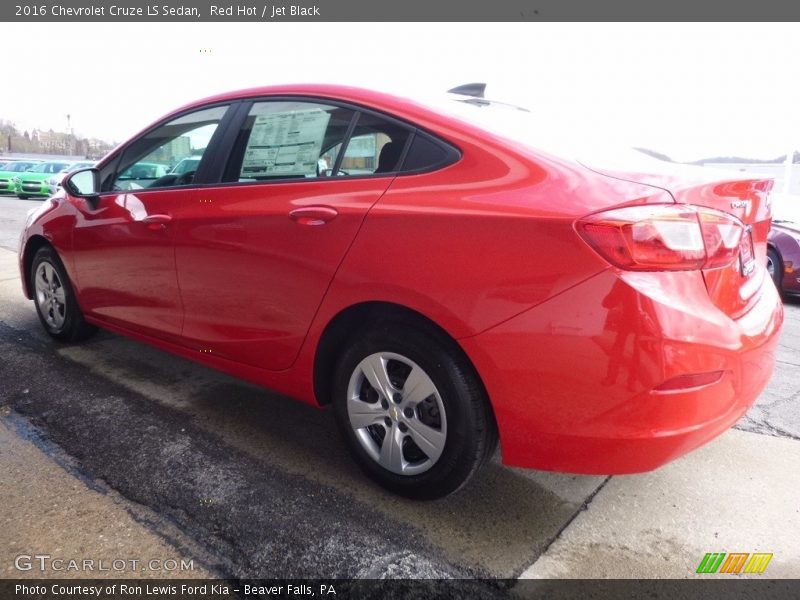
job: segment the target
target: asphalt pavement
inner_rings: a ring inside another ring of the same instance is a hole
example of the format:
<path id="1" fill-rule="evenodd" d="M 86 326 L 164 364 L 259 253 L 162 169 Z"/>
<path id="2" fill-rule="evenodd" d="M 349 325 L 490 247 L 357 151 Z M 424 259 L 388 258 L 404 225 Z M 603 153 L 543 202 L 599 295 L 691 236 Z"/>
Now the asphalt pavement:
<path id="1" fill-rule="evenodd" d="M 57 555 L 192 561 L 190 572 L 145 568 L 122 572 L 126 576 L 319 577 L 691 577 L 706 551 L 773 552 L 769 573 L 775 577 L 800 577 L 800 379 L 800 302 L 788 300 L 774 379 L 753 408 L 734 430 L 688 456 L 649 474 L 618 477 L 586 477 L 512 469 L 501 466 L 497 457 L 469 487 L 442 501 L 420 503 L 396 498 L 366 480 L 348 456 L 329 414 L 105 331 L 81 345 L 56 344 L 41 331 L 32 303 L 22 297 L 16 265 L 16 243 L 27 211 L 42 201 L 0 197 L 0 499 L 5 509 L 0 534 L 0 576 L 92 576 L 98 573 L 18 571 L 16 557 L 39 552 Z"/>

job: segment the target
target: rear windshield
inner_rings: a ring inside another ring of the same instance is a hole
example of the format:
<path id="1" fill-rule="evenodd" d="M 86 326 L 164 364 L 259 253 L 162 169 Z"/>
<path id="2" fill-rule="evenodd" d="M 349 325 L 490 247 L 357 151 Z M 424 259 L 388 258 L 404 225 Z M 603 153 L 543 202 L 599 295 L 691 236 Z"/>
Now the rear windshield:
<path id="1" fill-rule="evenodd" d="M 465 122 L 484 131 L 511 142 L 513 146 L 550 154 L 561 158 L 580 162 L 595 168 L 610 170 L 640 170 L 644 172 L 656 171 L 669 165 L 618 140 L 611 140 L 595 131 L 571 127 L 562 118 L 506 103 L 451 94 L 426 104 L 433 109 Z"/>
<path id="2" fill-rule="evenodd" d="M 442 112 L 488 132 L 529 147 L 540 147 L 544 143 L 550 144 L 553 140 L 548 123 L 526 108 L 504 103 L 455 95 L 449 95 L 425 103 L 438 112 Z"/>

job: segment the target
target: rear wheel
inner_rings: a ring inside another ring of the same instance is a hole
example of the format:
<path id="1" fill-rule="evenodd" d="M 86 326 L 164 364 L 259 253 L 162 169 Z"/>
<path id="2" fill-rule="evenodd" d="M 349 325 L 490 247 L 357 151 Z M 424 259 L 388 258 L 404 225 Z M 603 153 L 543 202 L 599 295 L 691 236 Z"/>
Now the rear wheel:
<path id="1" fill-rule="evenodd" d="M 781 291 L 781 283 L 783 271 L 782 262 L 776 251 L 771 248 L 769 248 L 767 252 L 767 271 L 774 282 L 778 291 Z"/>
<path id="2" fill-rule="evenodd" d="M 21 194 L 17 194 L 17 197 L 24 200 L 29 199 L 30 196 L 29 195 Z"/>
<path id="3" fill-rule="evenodd" d="M 50 247 L 44 246 L 37 251 L 32 262 L 30 274 L 30 285 L 34 295 L 34 301 L 39 319 L 47 333 L 56 339 L 63 341 L 77 341 L 87 338 L 95 332 L 96 328 L 85 321 L 76 301 L 74 293 L 62 263 L 54 250 Z"/>
<path id="4" fill-rule="evenodd" d="M 358 463 L 369 476 L 388 489 L 400 495 L 417 499 L 435 499 L 456 491 L 468 481 L 494 450 L 497 440 L 493 417 L 483 388 L 472 368 L 463 356 L 443 339 L 399 324 L 383 326 L 368 333 L 350 346 L 339 362 L 334 383 L 334 407 L 339 425 Z"/>

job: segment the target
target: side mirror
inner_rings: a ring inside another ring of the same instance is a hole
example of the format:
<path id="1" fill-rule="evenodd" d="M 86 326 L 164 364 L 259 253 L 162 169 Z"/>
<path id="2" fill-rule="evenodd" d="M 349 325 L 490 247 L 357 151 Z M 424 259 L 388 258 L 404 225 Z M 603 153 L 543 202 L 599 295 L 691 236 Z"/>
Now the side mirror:
<path id="1" fill-rule="evenodd" d="M 65 178 L 62 184 L 70 195 L 81 198 L 94 198 L 99 194 L 100 188 L 100 182 L 99 171 L 95 168 L 90 168 L 76 171 Z"/>

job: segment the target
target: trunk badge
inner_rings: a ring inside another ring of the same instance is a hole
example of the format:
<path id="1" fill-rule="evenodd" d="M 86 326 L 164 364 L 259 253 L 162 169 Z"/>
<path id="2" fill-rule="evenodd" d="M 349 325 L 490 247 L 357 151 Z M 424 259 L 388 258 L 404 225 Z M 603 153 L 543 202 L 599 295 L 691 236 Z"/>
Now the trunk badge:
<path id="1" fill-rule="evenodd" d="M 748 200 L 739 200 L 737 201 L 731 201 L 730 205 L 732 209 L 738 209 L 743 208 L 746 216 L 750 214 L 752 202 Z"/>

